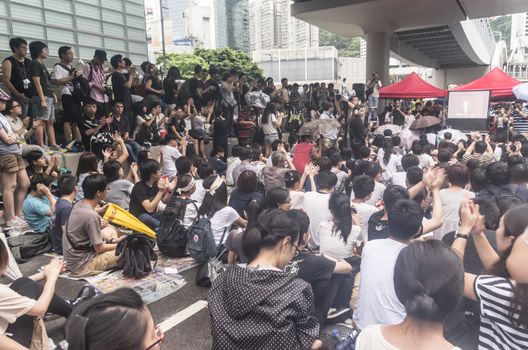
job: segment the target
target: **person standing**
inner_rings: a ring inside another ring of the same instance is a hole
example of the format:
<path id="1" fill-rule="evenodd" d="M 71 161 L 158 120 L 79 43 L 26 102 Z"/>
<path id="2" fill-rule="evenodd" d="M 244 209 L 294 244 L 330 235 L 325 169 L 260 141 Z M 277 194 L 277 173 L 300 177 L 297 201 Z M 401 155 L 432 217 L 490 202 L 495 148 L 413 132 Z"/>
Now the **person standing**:
<path id="1" fill-rule="evenodd" d="M 377 113 L 379 100 L 379 90 L 382 86 L 382 84 L 378 77 L 377 73 L 372 73 L 371 79 L 367 82 L 366 87 L 366 94 L 368 95 L 369 111 L 369 120 L 375 119 L 377 117 Z"/>
<path id="2" fill-rule="evenodd" d="M 36 128 L 36 140 L 38 145 L 43 148 L 45 147 L 44 140 L 45 131 L 48 139 L 49 149 L 56 150 L 61 149 L 56 145 L 55 132 L 53 125 L 55 120 L 55 110 L 54 105 L 58 99 L 53 91 L 51 83 L 51 77 L 43 62 L 47 58 L 49 54 L 47 45 L 43 42 L 39 41 L 34 41 L 30 43 L 29 47 L 32 60 L 30 64 L 30 73 L 33 83 L 32 111 L 31 113 L 34 118 L 42 121 L 43 124 Z"/>
<path id="3" fill-rule="evenodd" d="M 74 88 L 73 81 L 79 74 L 76 69 L 72 68 L 71 65 L 74 56 L 73 51 L 70 46 L 61 46 L 58 51 L 58 55 L 60 59 L 59 63 L 55 64 L 52 75 L 53 75 L 52 82 L 53 84 L 61 87 L 61 101 L 63 109 L 64 131 L 67 144 L 73 139 L 81 142 L 81 135 L 78 127 L 81 108 L 79 101 L 76 100 L 73 95 Z"/>
<path id="4" fill-rule="evenodd" d="M 93 60 L 84 65 L 82 77 L 89 82 L 90 88 L 90 98 L 96 102 L 97 108 L 97 116 L 100 117 L 108 114 L 109 110 L 109 98 L 106 92 L 105 86 L 106 84 L 103 66 L 104 62 L 107 61 L 107 55 L 106 51 L 100 50 L 95 50 Z"/>
<path id="5" fill-rule="evenodd" d="M 111 58 L 110 62 L 114 71 L 111 76 L 111 79 L 115 102 L 121 102 L 124 107 L 123 113 L 127 119 L 128 125 L 132 125 L 133 117 L 132 109 L 133 101 L 131 92 L 136 74 L 136 69 L 132 66 L 127 71 L 125 63 L 122 55 L 115 55 Z M 126 131 L 130 133 L 130 130 Z"/>
<path id="6" fill-rule="evenodd" d="M 21 117 L 24 118 L 28 115 L 31 97 L 31 80 L 29 72 L 29 67 L 31 60 L 26 57 L 28 46 L 27 42 L 23 38 L 17 37 L 19 38 L 12 38 L 9 43 L 10 48 L 13 54 L 5 59 L 2 64 L 2 82 L 11 93 L 12 98 L 16 98 L 22 106 L 22 112 Z"/>

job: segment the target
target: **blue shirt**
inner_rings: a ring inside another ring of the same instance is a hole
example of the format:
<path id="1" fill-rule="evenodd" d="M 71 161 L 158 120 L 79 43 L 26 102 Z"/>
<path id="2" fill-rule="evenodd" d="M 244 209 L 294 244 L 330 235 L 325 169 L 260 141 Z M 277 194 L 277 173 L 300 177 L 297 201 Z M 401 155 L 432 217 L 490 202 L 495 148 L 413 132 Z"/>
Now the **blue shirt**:
<path id="1" fill-rule="evenodd" d="M 51 206 L 49 201 L 46 196 L 39 197 L 35 197 L 30 194 L 28 194 L 23 204 L 22 210 L 24 215 L 24 219 L 35 232 L 43 233 L 47 230 L 50 225 L 52 219 L 51 216 Z"/>

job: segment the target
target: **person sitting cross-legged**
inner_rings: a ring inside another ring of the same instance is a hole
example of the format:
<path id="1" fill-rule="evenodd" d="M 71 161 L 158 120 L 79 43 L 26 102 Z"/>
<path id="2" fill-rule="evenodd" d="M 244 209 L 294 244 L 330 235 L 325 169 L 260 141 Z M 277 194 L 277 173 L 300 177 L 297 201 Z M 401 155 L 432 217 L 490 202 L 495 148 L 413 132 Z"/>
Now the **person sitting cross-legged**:
<path id="1" fill-rule="evenodd" d="M 70 271 L 77 275 L 91 274 L 107 270 L 117 266 L 117 261 L 120 256 L 116 256 L 115 251 L 117 244 L 124 236 L 118 239 L 118 233 L 116 229 L 98 216 L 106 211 L 107 206 L 97 208 L 99 202 L 106 198 L 107 188 L 107 184 L 103 175 L 97 174 L 87 175 L 82 185 L 84 195 L 84 199 L 74 204 L 69 217 L 65 224 L 65 228 L 62 241 L 63 247 L 64 259 Z"/>

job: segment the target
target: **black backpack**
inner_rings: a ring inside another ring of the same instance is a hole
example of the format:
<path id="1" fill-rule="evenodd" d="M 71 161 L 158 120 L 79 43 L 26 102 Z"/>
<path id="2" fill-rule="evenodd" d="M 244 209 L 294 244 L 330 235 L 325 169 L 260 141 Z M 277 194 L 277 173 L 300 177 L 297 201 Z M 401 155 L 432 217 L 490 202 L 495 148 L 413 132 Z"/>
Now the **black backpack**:
<path id="1" fill-rule="evenodd" d="M 191 199 L 182 199 L 177 197 L 173 197 L 165 209 L 162 216 L 157 234 L 157 243 L 160 250 L 165 256 L 173 258 L 186 256 L 187 238 L 187 233 L 188 229 L 183 225 L 183 221 L 187 205 L 192 203 L 196 208 L 196 204 Z"/>
<path id="2" fill-rule="evenodd" d="M 501 188 L 500 190 L 491 186 L 487 190 L 492 194 L 492 198 L 499 207 L 500 202 L 504 200 L 504 199 L 513 198 L 517 199 L 522 201 L 522 199 L 516 194 L 519 188 L 519 185 L 515 184 L 511 184 L 508 188 Z"/>
<path id="3" fill-rule="evenodd" d="M 123 275 L 127 277 L 140 278 L 150 273 L 153 269 L 151 265 L 151 261 L 157 262 L 157 256 L 153 249 L 156 243 L 155 240 L 148 237 L 142 234 L 130 234 L 125 239 L 118 243 L 115 254 L 119 257 L 117 266 L 123 269 Z"/>

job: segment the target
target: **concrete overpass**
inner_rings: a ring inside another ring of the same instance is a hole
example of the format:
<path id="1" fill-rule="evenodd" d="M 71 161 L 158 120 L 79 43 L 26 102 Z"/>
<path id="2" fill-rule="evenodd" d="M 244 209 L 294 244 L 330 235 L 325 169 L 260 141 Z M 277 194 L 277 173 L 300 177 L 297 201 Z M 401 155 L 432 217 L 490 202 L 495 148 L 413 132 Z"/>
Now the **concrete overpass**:
<path id="1" fill-rule="evenodd" d="M 436 69 L 434 83 L 445 86 L 449 83 L 460 83 L 468 81 L 483 74 L 492 65 L 502 65 L 506 58 L 505 46 L 501 45 L 497 47 L 487 17 L 528 11 L 528 1 L 524 0 L 345 0 L 296 0 L 292 5 L 291 12 L 295 17 L 329 31 L 345 37 L 362 36 L 367 40 L 367 79 L 372 72 L 377 72 L 384 83 L 388 82 L 389 55 L 401 60 L 418 65 Z"/>

